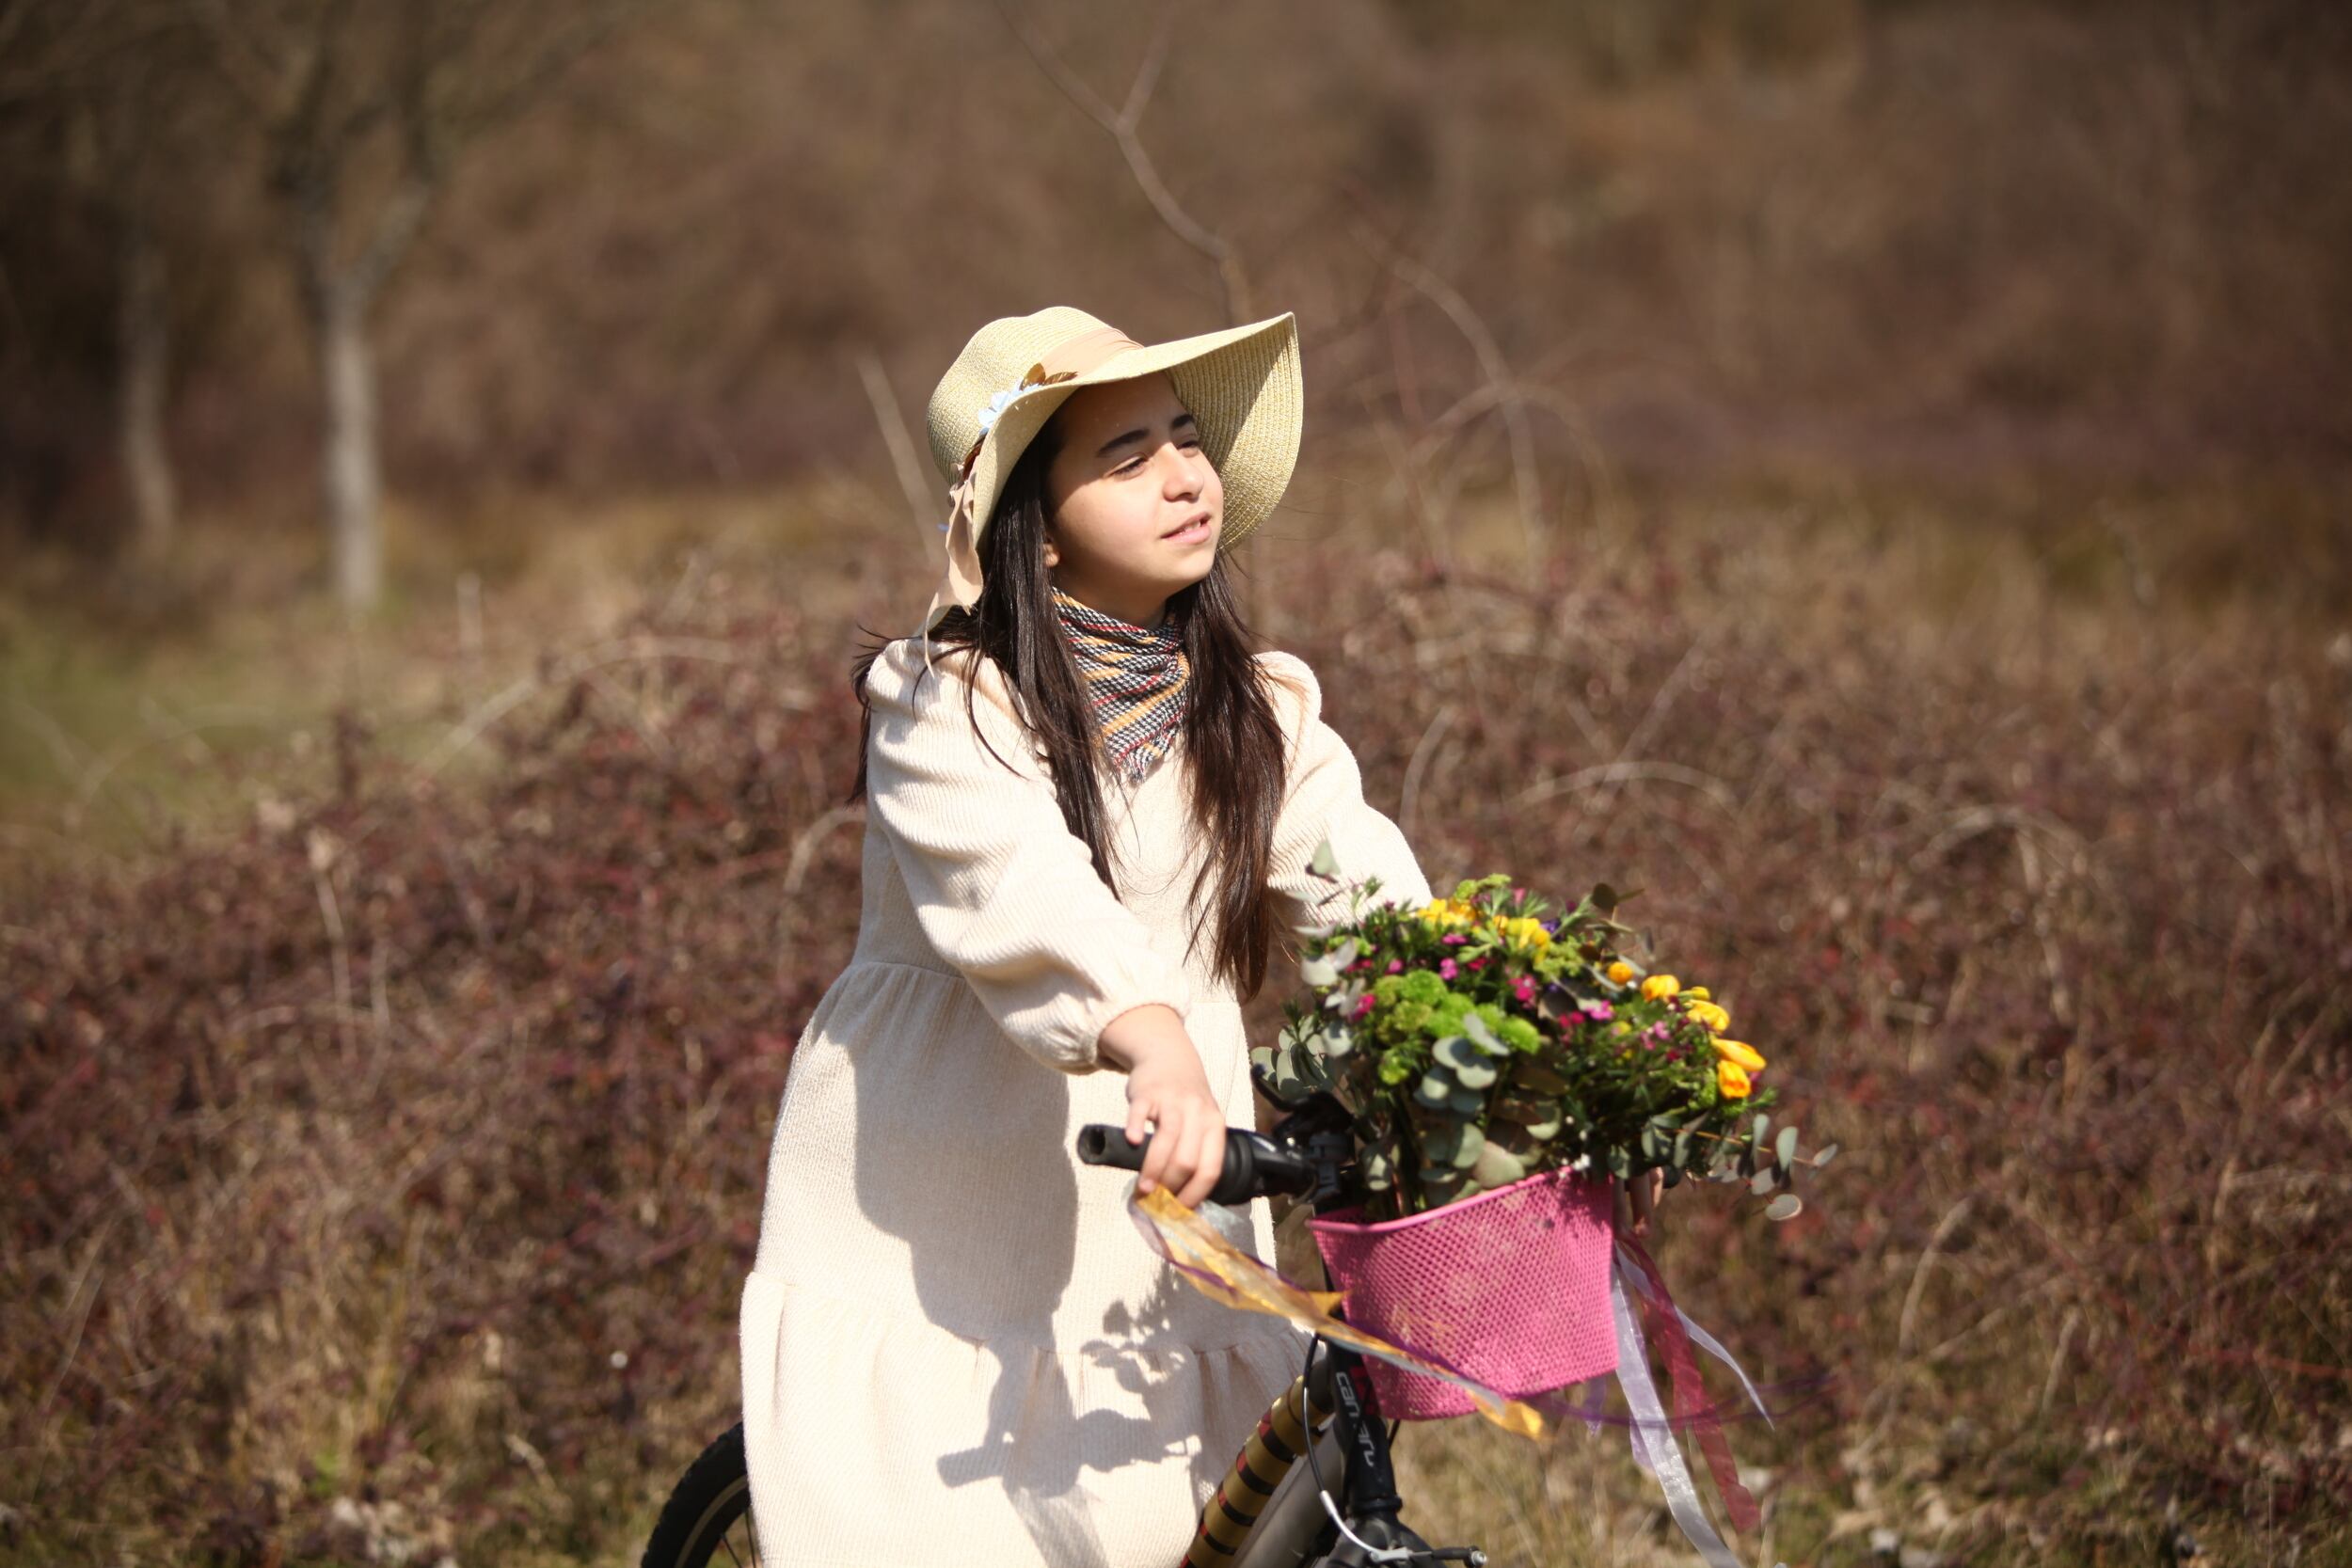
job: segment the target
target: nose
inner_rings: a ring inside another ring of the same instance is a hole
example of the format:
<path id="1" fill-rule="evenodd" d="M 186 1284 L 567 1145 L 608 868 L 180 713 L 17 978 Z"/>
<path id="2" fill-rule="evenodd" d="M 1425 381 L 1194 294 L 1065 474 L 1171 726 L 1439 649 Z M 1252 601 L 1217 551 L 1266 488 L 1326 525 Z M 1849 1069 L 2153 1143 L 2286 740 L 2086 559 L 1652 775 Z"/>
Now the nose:
<path id="1" fill-rule="evenodd" d="M 1155 455 L 1161 462 L 1165 498 L 1172 500 L 1197 499 L 1205 482 L 1202 470 L 1209 466 L 1205 453 L 1187 450 L 1174 441 L 1164 443 Z"/>

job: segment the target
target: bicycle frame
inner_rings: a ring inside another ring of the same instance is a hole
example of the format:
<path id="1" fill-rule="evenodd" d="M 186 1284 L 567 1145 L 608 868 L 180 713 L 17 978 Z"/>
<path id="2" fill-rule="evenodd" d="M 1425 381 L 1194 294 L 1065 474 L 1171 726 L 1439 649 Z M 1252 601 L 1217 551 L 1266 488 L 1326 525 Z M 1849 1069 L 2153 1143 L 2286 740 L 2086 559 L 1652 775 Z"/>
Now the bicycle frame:
<path id="1" fill-rule="evenodd" d="M 1429 1559 L 1463 1560 L 1477 1568 L 1486 1559 L 1476 1548 L 1430 1549 L 1397 1520 L 1404 1502 L 1396 1490 L 1388 1433 L 1355 1372 L 1361 1360 L 1353 1351 L 1327 1344 L 1262 1419 L 1207 1507 L 1180 1568 L 1299 1568 L 1329 1524 L 1315 1479 L 1318 1466 L 1326 1482 L 1338 1474 L 1344 1501 L 1340 1514 L 1359 1536 L 1369 1532 L 1375 1544 L 1411 1547 Z M 1343 1541 L 1333 1556 L 1348 1553 L 1351 1544 Z"/>

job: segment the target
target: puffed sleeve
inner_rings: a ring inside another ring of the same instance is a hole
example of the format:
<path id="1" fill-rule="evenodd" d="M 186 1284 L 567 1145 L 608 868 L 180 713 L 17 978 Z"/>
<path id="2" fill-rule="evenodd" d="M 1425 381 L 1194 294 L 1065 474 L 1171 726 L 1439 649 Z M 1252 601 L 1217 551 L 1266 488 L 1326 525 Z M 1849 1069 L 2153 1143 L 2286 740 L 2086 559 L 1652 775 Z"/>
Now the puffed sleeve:
<path id="1" fill-rule="evenodd" d="M 1013 712 L 1001 674 L 992 662 L 935 650 L 930 669 L 903 641 L 887 647 L 869 671 L 868 811 L 886 839 L 925 936 L 942 958 L 961 972 L 1007 1037 L 1041 1062 L 1064 1073 L 1086 1074 L 1104 1067 L 1097 1049 L 1103 1027 L 1125 1011 L 1153 1002 L 1188 1013 L 1193 994 L 1181 967 L 1153 949 L 1147 927 L 1098 877 L 1088 848 L 1065 825 L 1047 769 Z M 966 712 L 967 675 L 978 685 L 970 718 Z"/>
<path id="2" fill-rule="evenodd" d="M 1364 800 L 1359 767 L 1345 741 L 1321 718 L 1321 687 L 1308 664 L 1289 653 L 1266 652 L 1257 657 L 1270 677 L 1277 715 L 1285 728 L 1288 768 L 1284 800 L 1277 823 L 1269 880 L 1280 916 L 1300 934 L 1346 917 L 1349 886 L 1375 877 L 1380 880 L 1372 901 L 1416 906 L 1430 900 L 1428 881 L 1396 823 Z M 1319 845 L 1328 838 L 1341 880 L 1326 881 L 1309 869 Z"/>

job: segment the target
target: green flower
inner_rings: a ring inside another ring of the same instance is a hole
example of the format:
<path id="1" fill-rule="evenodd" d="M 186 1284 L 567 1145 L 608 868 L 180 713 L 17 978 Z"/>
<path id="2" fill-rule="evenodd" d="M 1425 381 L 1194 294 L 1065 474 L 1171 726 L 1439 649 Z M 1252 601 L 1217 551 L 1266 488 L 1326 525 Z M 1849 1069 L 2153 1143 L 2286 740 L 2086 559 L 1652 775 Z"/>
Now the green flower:
<path id="1" fill-rule="evenodd" d="M 1379 1006 L 1386 1007 L 1394 1006 L 1402 997 L 1410 994 L 1402 975 L 1384 975 L 1374 982 L 1372 992 Z"/>
<path id="2" fill-rule="evenodd" d="M 1533 1053 L 1540 1048 L 1542 1041 L 1541 1034 L 1530 1021 L 1517 1016 L 1506 1016 L 1495 1029 L 1500 1038 L 1515 1052 L 1522 1053 Z"/>
<path id="3" fill-rule="evenodd" d="M 1398 981 L 1404 995 L 1414 1002 L 1433 1006 L 1448 995 L 1447 986 L 1437 974 L 1425 970 L 1417 970 L 1408 974 L 1384 977 L 1379 984 L 1384 986 L 1392 981 Z"/>

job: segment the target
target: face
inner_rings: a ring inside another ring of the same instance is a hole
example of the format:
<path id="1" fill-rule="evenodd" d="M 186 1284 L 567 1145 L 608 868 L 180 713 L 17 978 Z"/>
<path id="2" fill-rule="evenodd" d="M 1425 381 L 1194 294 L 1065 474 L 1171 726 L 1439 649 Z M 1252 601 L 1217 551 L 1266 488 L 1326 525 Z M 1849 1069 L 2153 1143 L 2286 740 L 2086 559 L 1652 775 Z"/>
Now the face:
<path id="1" fill-rule="evenodd" d="M 1045 475 L 1048 536 L 1045 561 L 1057 586 L 1090 607 L 1144 626 L 1158 625 L 1169 595 L 1205 578 L 1213 567 L 1224 520 L 1222 483 L 1201 446 L 1199 430 L 1165 372 L 1151 376 L 1083 388 L 1067 399 L 1056 413 L 1062 442 Z"/>

